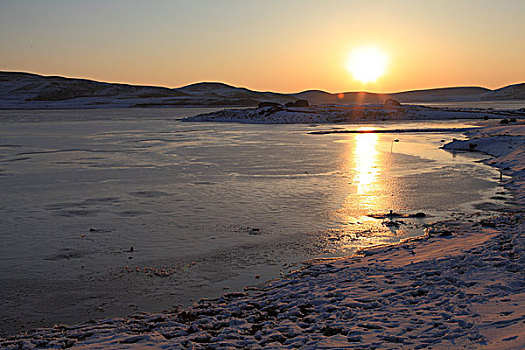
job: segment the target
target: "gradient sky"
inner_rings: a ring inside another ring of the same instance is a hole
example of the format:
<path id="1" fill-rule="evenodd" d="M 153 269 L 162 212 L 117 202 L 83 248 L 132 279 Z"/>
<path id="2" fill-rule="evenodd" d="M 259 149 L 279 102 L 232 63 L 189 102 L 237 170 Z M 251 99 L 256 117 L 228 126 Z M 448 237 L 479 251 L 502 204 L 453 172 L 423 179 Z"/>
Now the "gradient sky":
<path id="1" fill-rule="evenodd" d="M 44 1 L 0 0 L 0 70 L 33 72 L 39 74 L 86 78 L 104 81 L 177 87 L 200 81 L 219 81 L 256 90 L 297 92 L 308 89 L 320 89 L 332 92 L 363 90 L 378 92 L 389 92 L 445 86 L 474 85 L 494 88 L 525 81 L 525 0 L 483 0 L 334 1 L 280 0 L 275 1 L 207 0 L 167 1 L 108 0 L 104 1 L 48 0 Z M 382 48 L 390 57 L 388 72 L 375 83 L 363 84 L 355 80 L 344 66 L 352 48 L 371 44 Z"/>

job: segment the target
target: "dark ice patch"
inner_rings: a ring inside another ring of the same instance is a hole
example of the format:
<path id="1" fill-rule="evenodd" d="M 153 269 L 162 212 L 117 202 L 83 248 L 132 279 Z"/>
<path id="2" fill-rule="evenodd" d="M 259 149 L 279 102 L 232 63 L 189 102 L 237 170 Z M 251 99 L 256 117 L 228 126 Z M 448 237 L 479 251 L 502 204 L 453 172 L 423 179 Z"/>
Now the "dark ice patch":
<path id="1" fill-rule="evenodd" d="M 75 211 L 75 208 L 85 209 L 85 207 L 94 206 L 92 205 L 110 204 L 120 202 L 120 198 L 116 197 L 99 197 L 97 198 L 89 198 L 79 202 L 61 202 L 52 204 L 45 207 L 48 210 L 54 211 L 58 210 L 71 209 L 68 211 Z M 93 211 L 95 210 L 90 210 Z"/>
<path id="2" fill-rule="evenodd" d="M 82 257 L 86 255 L 88 253 L 87 252 L 69 249 L 62 249 L 58 252 L 44 257 L 44 260 L 55 261 L 64 260 L 77 259 Z"/>
<path id="3" fill-rule="evenodd" d="M 111 203 L 118 202 L 121 200 L 117 197 L 100 197 L 98 198 L 91 198 L 87 199 L 82 202 L 83 205 L 97 204 L 104 203 Z"/>
<path id="4" fill-rule="evenodd" d="M 66 217 L 78 217 L 76 216 L 85 217 L 96 216 L 101 211 L 99 210 L 78 209 L 72 209 L 68 210 L 62 210 L 58 212 L 58 215 Z"/>
<path id="5" fill-rule="evenodd" d="M 160 191 L 137 191 L 135 192 L 130 192 L 129 195 L 134 197 L 145 198 L 153 198 L 170 195 L 168 193 Z"/>
<path id="6" fill-rule="evenodd" d="M 122 217 L 132 217 L 137 216 L 150 214 L 146 211 L 123 211 L 121 212 L 117 212 L 113 214 L 115 214 Z"/>

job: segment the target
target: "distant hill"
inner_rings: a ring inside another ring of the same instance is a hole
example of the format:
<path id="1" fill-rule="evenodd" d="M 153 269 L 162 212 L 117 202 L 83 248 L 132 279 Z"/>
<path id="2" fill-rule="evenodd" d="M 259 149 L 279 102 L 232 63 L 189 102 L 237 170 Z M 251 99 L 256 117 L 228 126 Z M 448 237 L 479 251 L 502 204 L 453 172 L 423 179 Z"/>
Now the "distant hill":
<path id="1" fill-rule="evenodd" d="M 270 92 L 261 92 L 233 86 L 218 82 L 201 82 L 175 89 L 162 87 L 100 82 L 91 80 L 68 78 L 57 76 L 45 76 L 21 72 L 0 72 L 0 109 L 7 109 L 91 108 L 165 107 L 188 106 L 217 107 L 249 107 L 256 106 L 261 102 L 276 102 L 282 104 L 300 99 L 308 100 L 311 105 L 335 104 L 339 105 L 352 104 L 381 104 L 389 98 L 393 98 L 401 102 L 469 101 L 486 100 L 502 100 L 525 99 L 525 83 L 512 85 L 495 90 L 478 87 L 454 87 L 402 92 L 391 94 L 380 94 L 365 92 L 346 92 L 334 94 L 318 90 L 310 90 L 292 94 L 286 94 Z"/>
<path id="2" fill-rule="evenodd" d="M 82 79 L 67 78 L 56 76 L 43 76 L 29 73 L 15 72 L 0 72 L 0 108 L 23 108 L 27 109 L 48 108 L 96 108 L 186 106 L 236 106 L 243 107 L 256 106 L 263 101 L 272 101 L 282 103 L 298 99 L 288 95 L 268 92 L 257 92 L 242 88 L 235 87 L 222 83 L 198 83 L 175 89 L 151 86 L 141 86 L 113 83 L 108 83 Z"/>
<path id="3" fill-rule="evenodd" d="M 125 84 L 107 83 L 83 79 L 75 79 L 56 76 L 42 76 L 28 73 L 8 72 L 0 72 L 0 97 L 18 96 L 23 97 L 28 101 L 57 101 L 82 97 L 121 96 L 133 96 L 138 98 L 157 97 L 176 97 L 187 96 L 182 92 L 160 87 L 138 86 Z"/>
<path id="4" fill-rule="evenodd" d="M 502 88 L 490 91 L 482 95 L 480 99 L 487 100 L 511 100 L 515 99 L 520 100 L 525 100 L 525 83 L 516 84 L 507 86 Z"/>
<path id="5" fill-rule="evenodd" d="M 179 91 L 195 97 L 212 97 L 235 100 L 236 99 L 251 99 L 258 101 L 254 104 L 264 101 L 270 101 L 284 103 L 290 101 L 291 96 L 287 94 L 268 92 L 257 92 L 244 88 L 234 87 L 223 83 L 211 82 L 202 82 L 193 84 L 176 89 L 176 91 Z"/>
<path id="6" fill-rule="evenodd" d="M 336 94 L 333 94 L 318 90 L 310 90 L 292 95 L 295 97 L 308 100 L 312 104 L 361 104 L 365 103 L 374 104 L 383 104 L 389 97 L 389 95 L 364 92 L 348 92 Z"/>
<path id="7" fill-rule="evenodd" d="M 390 94 L 393 98 L 401 102 L 434 102 L 457 101 L 470 101 L 479 99 L 485 94 L 492 91 L 481 87 L 450 87 L 446 88 L 440 88 L 421 90 L 416 90 Z"/>

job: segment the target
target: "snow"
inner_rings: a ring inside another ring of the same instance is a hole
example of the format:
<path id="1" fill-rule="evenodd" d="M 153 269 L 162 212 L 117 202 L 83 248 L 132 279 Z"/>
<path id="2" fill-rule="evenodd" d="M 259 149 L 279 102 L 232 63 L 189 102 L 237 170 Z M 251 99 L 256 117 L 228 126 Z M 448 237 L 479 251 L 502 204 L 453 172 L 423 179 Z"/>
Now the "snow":
<path id="1" fill-rule="evenodd" d="M 421 102 L 454 101 L 478 100 L 484 94 L 488 94 L 492 91 L 485 88 L 477 87 L 451 87 L 449 88 L 441 88 L 409 91 L 392 94 L 390 95 L 395 99 L 402 102 Z"/>
<path id="2" fill-rule="evenodd" d="M 0 347 L 8 349 L 58 348 L 76 347 L 82 349 L 184 348 L 205 349 L 241 348 L 266 349 L 295 348 L 365 348 L 414 349 L 427 348 L 516 349 L 525 347 L 525 287 L 523 277 L 525 243 L 523 237 L 525 222 L 523 205 L 503 209 L 489 219 L 473 215 L 430 225 L 426 237 L 396 245 L 367 250 L 349 258 L 311 261 L 303 268 L 266 284 L 260 290 L 250 286 L 245 293 L 231 293 L 214 300 L 203 300 L 186 309 L 177 309 L 156 314 L 141 313 L 124 318 L 100 320 L 72 326 L 63 325 L 31 331 L 0 340 Z M 519 201 L 523 200 L 524 142 L 524 124 L 484 127 L 470 132 L 468 141 L 452 141 L 444 149 L 470 151 L 472 143 L 476 143 L 475 149 L 495 156 L 488 162 L 499 167 L 515 180 L 511 183 Z"/>
<path id="3" fill-rule="evenodd" d="M 481 99 L 491 100 L 495 100 L 502 99 L 500 100 L 517 99 L 525 99 L 525 82 L 520 84 L 515 84 L 511 85 L 495 90 L 486 93 L 481 96 Z"/>
<path id="4" fill-rule="evenodd" d="M 436 108 L 413 105 L 404 105 L 400 107 L 386 107 L 382 105 L 356 105 L 334 106 L 316 106 L 304 108 L 267 107 L 261 108 L 239 109 L 227 109 L 211 113 L 184 118 L 183 121 L 194 122 L 231 122 L 261 124 L 321 123 L 340 123 L 362 121 L 387 120 L 429 120 L 501 118 L 510 116 L 517 117 L 525 117 L 525 113 L 520 111 L 504 111 L 464 109 Z"/>
<path id="5" fill-rule="evenodd" d="M 0 72 L 0 109 L 63 109 L 108 108 L 155 107 L 198 106 L 253 106 L 264 100 L 270 100 L 282 103 L 296 100 L 294 96 L 267 92 L 258 92 L 231 86 L 221 83 L 199 83 L 176 89 L 152 86 L 139 86 L 123 84 L 107 83 L 82 79 L 77 79 L 58 77 L 46 77 L 28 73 L 6 72 Z"/>

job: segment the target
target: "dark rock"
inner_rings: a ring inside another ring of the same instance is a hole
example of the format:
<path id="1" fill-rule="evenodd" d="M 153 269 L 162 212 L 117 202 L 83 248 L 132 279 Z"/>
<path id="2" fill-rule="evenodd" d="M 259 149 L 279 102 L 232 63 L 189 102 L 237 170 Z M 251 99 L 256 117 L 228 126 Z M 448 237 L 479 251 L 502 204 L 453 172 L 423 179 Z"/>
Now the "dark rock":
<path id="1" fill-rule="evenodd" d="M 283 106 L 281 104 L 273 102 L 261 102 L 258 104 L 258 108 L 274 107 L 278 107 L 282 108 Z"/>
<path id="2" fill-rule="evenodd" d="M 99 229 L 91 227 L 89 230 L 91 232 L 106 233 L 112 232 L 110 231 L 112 230 L 103 229 Z"/>
<path id="3" fill-rule="evenodd" d="M 500 119 L 500 124 L 508 124 L 509 122 L 509 120 L 507 119 L 502 119 L 501 121 Z"/>
<path id="4" fill-rule="evenodd" d="M 496 227 L 496 224 L 493 222 L 485 220 L 481 220 L 480 223 L 483 227 L 492 227 L 492 228 Z"/>
<path id="5" fill-rule="evenodd" d="M 309 107 L 309 102 L 307 100 L 303 100 L 302 99 L 295 101 L 295 107 L 299 107 L 303 108 L 305 107 Z"/>
<path id="6" fill-rule="evenodd" d="M 401 103 L 398 101 L 391 98 L 389 98 L 384 102 L 384 106 L 387 107 L 402 107 Z"/>
<path id="7" fill-rule="evenodd" d="M 195 320 L 197 317 L 196 315 L 190 312 L 182 311 L 177 316 L 179 322 L 184 323 Z"/>
<path id="8" fill-rule="evenodd" d="M 276 105 L 278 106 L 267 107 L 260 109 L 259 108 L 258 114 L 262 116 L 268 116 L 283 110 L 285 108 L 280 105 Z"/>
<path id="9" fill-rule="evenodd" d="M 343 329 L 338 327 L 326 326 L 321 329 L 321 333 L 325 336 L 332 336 L 334 335 L 343 333 Z"/>
<path id="10" fill-rule="evenodd" d="M 255 235 L 260 233 L 260 228 L 252 228 L 250 232 L 251 235 Z"/>
<path id="11" fill-rule="evenodd" d="M 313 305 L 309 304 L 302 304 L 304 305 L 299 305 L 299 309 L 300 311 L 303 315 L 307 315 L 311 313 L 312 311 L 312 309 L 311 309 Z"/>
<path id="12" fill-rule="evenodd" d="M 191 324 L 186 331 L 187 334 L 192 334 L 196 333 L 200 331 L 199 327 L 195 324 Z"/>
<path id="13" fill-rule="evenodd" d="M 293 102 L 291 101 L 286 103 L 284 106 L 287 108 L 294 108 L 292 107 L 304 108 L 309 107 L 309 102 L 306 100 L 300 99 Z"/>
<path id="14" fill-rule="evenodd" d="M 388 227 L 398 227 L 401 225 L 398 222 L 394 221 L 386 221 L 388 222 L 383 222 L 383 226 L 384 225 Z"/>
<path id="15" fill-rule="evenodd" d="M 67 338 L 63 341 L 62 348 L 64 349 L 68 348 L 73 347 L 76 341 L 72 339 L 67 339 Z"/>
<path id="16" fill-rule="evenodd" d="M 224 298 L 229 299 L 234 298 L 247 296 L 249 294 L 242 292 L 231 292 L 233 293 L 224 294 Z"/>
<path id="17" fill-rule="evenodd" d="M 264 326 L 260 324 L 252 324 L 252 327 L 248 331 L 249 334 L 253 335 L 259 331 L 263 329 Z"/>
<path id="18" fill-rule="evenodd" d="M 423 288 L 418 288 L 416 289 L 411 291 L 410 294 L 413 297 L 420 297 L 425 295 L 428 294 L 428 290 L 427 290 Z"/>

